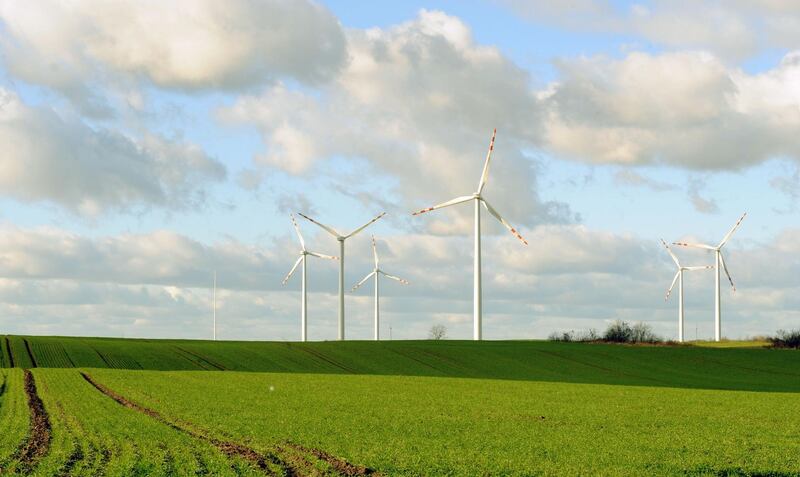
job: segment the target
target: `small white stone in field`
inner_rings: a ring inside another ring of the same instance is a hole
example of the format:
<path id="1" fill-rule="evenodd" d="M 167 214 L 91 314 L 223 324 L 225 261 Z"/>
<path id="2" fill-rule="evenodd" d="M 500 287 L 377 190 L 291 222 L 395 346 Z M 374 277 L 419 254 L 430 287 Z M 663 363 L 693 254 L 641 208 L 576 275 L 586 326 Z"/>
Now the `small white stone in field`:
<path id="1" fill-rule="evenodd" d="M 271 392 L 274 391 L 275 387 L 274 389 L 274 386 L 270 385 L 269 387 L 269 391 Z"/>

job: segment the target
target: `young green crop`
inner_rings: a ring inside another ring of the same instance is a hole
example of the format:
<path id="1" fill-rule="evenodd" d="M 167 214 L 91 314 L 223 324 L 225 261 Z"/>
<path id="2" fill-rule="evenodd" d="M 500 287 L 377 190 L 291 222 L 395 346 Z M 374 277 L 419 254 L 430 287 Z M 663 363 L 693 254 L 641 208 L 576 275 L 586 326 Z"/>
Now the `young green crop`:
<path id="1" fill-rule="evenodd" d="M 145 475 L 260 475 L 248 463 L 240 459 L 230 459 L 211 445 L 180 432 L 145 415 L 124 407 L 99 392 L 75 370 L 37 369 L 34 373 L 39 393 L 49 414 L 52 430 L 50 450 L 35 468 L 35 475 L 103 475 L 122 476 Z"/>
<path id="2" fill-rule="evenodd" d="M 23 372 L 17 369 L 0 370 L 0 430 L 0 469 L 5 469 L 12 459 L 12 455 L 23 441 L 27 433 L 29 416 L 25 395 L 23 389 Z"/>
<path id="3" fill-rule="evenodd" d="M 800 394 L 497 380 L 383 376 L 346 376 L 291 374 L 148 372 L 92 370 L 95 378 L 129 398 L 180 420 L 196 423 L 216 435 L 225 435 L 263 450 L 286 440 L 324 450 L 391 475 L 527 475 L 540 473 L 552 475 L 703 475 L 793 475 L 800 472 Z"/>

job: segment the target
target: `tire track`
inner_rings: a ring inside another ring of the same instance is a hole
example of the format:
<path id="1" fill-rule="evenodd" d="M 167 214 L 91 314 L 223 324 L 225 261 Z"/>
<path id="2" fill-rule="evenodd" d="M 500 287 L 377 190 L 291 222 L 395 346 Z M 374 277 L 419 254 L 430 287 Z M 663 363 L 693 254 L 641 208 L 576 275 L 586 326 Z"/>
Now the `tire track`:
<path id="1" fill-rule="evenodd" d="M 123 406 L 144 414 L 173 429 L 197 439 L 211 444 L 228 457 L 240 457 L 254 464 L 266 475 L 283 475 L 289 477 L 299 476 L 295 468 L 273 454 L 262 455 L 250 448 L 233 442 L 222 441 L 205 435 L 192 429 L 180 426 L 168 420 L 154 410 L 136 404 L 96 381 L 88 374 L 81 372 L 83 378 L 100 392 Z M 281 472 L 274 472 L 276 466 Z"/>
<path id="2" fill-rule="evenodd" d="M 18 461 L 17 469 L 24 475 L 30 474 L 41 458 L 48 452 L 51 439 L 51 427 L 48 415 L 41 400 L 38 395 L 34 378 L 30 370 L 26 369 L 24 373 L 24 387 L 30 411 L 30 424 L 28 437 L 18 448 L 14 455 L 14 459 Z"/>
<path id="3" fill-rule="evenodd" d="M 25 346 L 25 348 L 31 362 L 33 368 L 34 368 L 38 367 L 36 361 L 29 344 L 28 340 L 23 338 L 23 342 Z"/>
<path id="4" fill-rule="evenodd" d="M 200 354 L 187 349 L 175 346 L 177 347 L 175 348 L 196 358 L 221 371 L 228 370 L 223 366 L 214 362 L 204 356 Z"/>
<path id="5" fill-rule="evenodd" d="M 11 350 L 9 337 L 5 337 L 5 345 L 7 350 L 9 361 L 9 365 L 10 369 L 15 367 L 15 363 L 13 354 Z"/>

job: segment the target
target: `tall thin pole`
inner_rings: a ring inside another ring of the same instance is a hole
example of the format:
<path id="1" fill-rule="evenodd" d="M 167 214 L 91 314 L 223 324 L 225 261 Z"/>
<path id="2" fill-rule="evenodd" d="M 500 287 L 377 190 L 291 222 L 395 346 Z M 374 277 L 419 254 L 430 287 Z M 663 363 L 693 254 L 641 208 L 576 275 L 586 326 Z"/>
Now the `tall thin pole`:
<path id="1" fill-rule="evenodd" d="M 213 276 L 213 280 L 212 303 L 213 328 L 212 336 L 213 334 L 213 341 L 216 341 L 217 330 L 216 315 L 216 288 L 217 274 L 215 269 Z"/>
<path id="2" fill-rule="evenodd" d="M 721 311 L 720 288 L 720 251 L 716 249 L 715 283 L 715 341 L 719 342 L 721 338 Z"/>
<path id="3" fill-rule="evenodd" d="M 338 238 L 340 251 L 339 255 L 340 259 L 339 268 L 339 299 L 338 322 L 338 340 L 345 340 L 345 325 L 344 321 L 345 315 L 344 292 L 344 261 L 345 257 L 344 238 Z"/>
<path id="4" fill-rule="evenodd" d="M 377 341 L 380 339 L 380 335 L 379 322 L 380 321 L 379 314 L 379 274 L 376 270 L 375 275 L 375 286 L 374 292 L 375 296 L 374 307 L 374 340 Z"/>
<path id="5" fill-rule="evenodd" d="M 683 269 L 680 269 L 679 272 L 679 333 L 679 342 L 684 342 L 684 298 L 683 275 Z"/>
<path id="6" fill-rule="evenodd" d="M 474 340 L 482 340 L 482 305 L 481 301 L 482 297 L 481 270 L 481 238 L 480 215 L 480 201 L 477 197 L 474 201 L 474 227 L 475 225 L 474 253 Z"/>
<path id="7" fill-rule="evenodd" d="M 302 259 L 302 266 L 301 289 L 302 296 L 301 303 L 301 341 L 307 341 L 307 293 L 306 262 L 307 254 L 304 253 Z"/>

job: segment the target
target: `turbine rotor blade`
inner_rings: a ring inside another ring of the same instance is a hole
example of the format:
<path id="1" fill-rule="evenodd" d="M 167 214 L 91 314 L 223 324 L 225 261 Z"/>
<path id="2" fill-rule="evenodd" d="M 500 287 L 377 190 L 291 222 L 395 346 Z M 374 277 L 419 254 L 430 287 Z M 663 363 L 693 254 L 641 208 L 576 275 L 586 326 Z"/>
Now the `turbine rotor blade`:
<path id="1" fill-rule="evenodd" d="M 290 214 L 291 220 L 298 237 L 300 241 L 302 250 L 304 251 L 306 250 L 305 243 L 300 231 L 298 224 L 297 224 L 293 214 L 291 212 Z"/>
<path id="2" fill-rule="evenodd" d="M 528 243 L 517 231 L 514 227 L 499 215 L 499 214 L 485 199 L 481 198 L 480 200 L 485 208 L 499 221 L 516 237 L 526 245 L 528 245 Z"/>
<path id="3" fill-rule="evenodd" d="M 484 166 L 477 192 L 477 194 L 481 194 L 488 180 L 490 162 L 493 151 L 496 133 L 496 127 L 493 132 Z"/>
<path id="4" fill-rule="evenodd" d="M 309 217 L 302 213 L 298 212 L 298 214 L 304 218 L 320 227 L 338 239 L 341 235 L 335 230 L 334 229 L 319 222 Z"/>
<path id="5" fill-rule="evenodd" d="M 412 215 L 418 215 L 442 208 L 457 204 L 471 200 L 475 198 L 474 196 L 462 196 L 439 204 L 413 213 Z"/>
<path id="6" fill-rule="evenodd" d="M 381 218 L 385 215 L 386 215 L 386 212 L 383 212 L 368 222 L 344 237 L 346 239 L 351 237 L 355 235 L 367 227 Z"/>
<path id="7" fill-rule="evenodd" d="M 374 271 L 372 272 L 371 272 L 355 285 L 353 287 L 350 292 L 354 292 L 357 289 L 377 272 Z"/>
<path id="8" fill-rule="evenodd" d="M 297 268 L 300 263 L 300 262 L 305 258 L 301 255 L 294 264 L 294 265 L 290 271 L 284 279 L 282 283 L 283 286 L 289 279 Z"/>
<path id="9" fill-rule="evenodd" d="M 659 239 L 661 240 L 661 242 L 668 252 L 675 264 L 680 268 L 681 266 L 678 259 L 667 244 L 663 239 Z"/>
<path id="10" fill-rule="evenodd" d="M 678 279 L 680 274 L 680 269 L 675 275 L 671 285 L 670 286 L 667 292 L 665 297 L 665 301 L 667 301 L 670 295 L 672 290 L 674 287 Z"/>
<path id="11" fill-rule="evenodd" d="M 379 260 L 376 247 L 375 237 L 376 236 L 372 235 L 372 247 L 373 251 L 375 268 L 377 269 L 379 266 Z"/>
<path id="12" fill-rule="evenodd" d="M 725 236 L 720 243 L 718 247 L 719 248 L 720 248 L 725 245 L 726 242 L 728 241 L 735 231 L 740 225 L 747 214 L 746 212 L 745 212 L 736 223 L 732 228 Z"/>
<path id="13" fill-rule="evenodd" d="M 315 252 L 307 251 L 307 254 L 310 255 L 320 258 L 327 259 L 335 260 L 339 260 L 339 256 L 332 256 L 319 253 Z"/>
<path id="14" fill-rule="evenodd" d="M 700 244 L 681 242 L 673 242 L 673 245 L 676 245 L 685 247 L 698 248 L 710 250 L 715 251 L 717 250 L 717 248 L 709 245 L 704 244 Z"/>
<path id="15" fill-rule="evenodd" d="M 406 280 L 396 276 L 388 274 L 380 270 L 379 271 L 379 272 L 388 278 L 395 280 L 405 285 L 409 284 L 410 283 Z"/>
<path id="16" fill-rule="evenodd" d="M 724 258 L 723 254 L 720 251 L 720 259 L 722 263 L 723 267 L 723 269 L 732 287 L 734 293 L 736 290 L 736 288 L 727 268 Z"/>
<path id="17" fill-rule="evenodd" d="M 713 269 L 714 267 L 710 265 L 705 265 L 707 266 L 698 266 L 682 267 L 683 270 L 691 271 L 698 270 L 704 270 Z"/>

